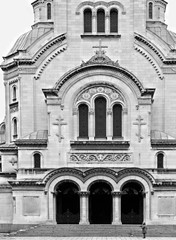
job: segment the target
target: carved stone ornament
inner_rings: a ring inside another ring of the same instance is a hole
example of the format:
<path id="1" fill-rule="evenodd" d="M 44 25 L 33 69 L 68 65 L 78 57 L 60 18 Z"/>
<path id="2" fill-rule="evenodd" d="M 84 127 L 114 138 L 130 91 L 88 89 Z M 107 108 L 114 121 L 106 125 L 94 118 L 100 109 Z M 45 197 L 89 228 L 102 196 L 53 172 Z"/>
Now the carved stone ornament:
<path id="1" fill-rule="evenodd" d="M 94 86 L 87 89 L 79 95 L 76 101 L 77 102 L 81 101 L 85 101 L 90 102 L 93 96 L 99 93 L 100 94 L 102 94 L 107 95 L 110 100 L 110 102 L 113 102 L 118 100 L 119 101 L 124 102 L 124 100 L 122 96 L 115 88 L 107 86 Z"/>
<path id="2" fill-rule="evenodd" d="M 75 153 L 70 155 L 70 161 L 73 162 L 85 162 L 89 163 L 96 162 L 120 162 L 131 162 L 131 156 L 130 154 L 122 153 L 115 154 L 113 153 L 104 153 L 100 154 L 94 153 Z"/>
<path id="3" fill-rule="evenodd" d="M 99 45 L 97 46 L 92 47 L 95 48 L 99 48 L 97 49 L 99 50 L 95 51 L 95 55 L 92 57 L 91 58 L 91 59 L 86 62 L 82 61 L 81 67 L 82 66 L 83 66 L 95 64 L 103 64 L 117 66 L 119 67 L 119 65 L 118 61 L 115 62 L 111 60 L 108 56 L 105 55 L 106 52 L 102 49 L 105 48 L 107 48 L 107 46 L 102 46 L 101 41 L 101 39 L 99 39 Z"/>

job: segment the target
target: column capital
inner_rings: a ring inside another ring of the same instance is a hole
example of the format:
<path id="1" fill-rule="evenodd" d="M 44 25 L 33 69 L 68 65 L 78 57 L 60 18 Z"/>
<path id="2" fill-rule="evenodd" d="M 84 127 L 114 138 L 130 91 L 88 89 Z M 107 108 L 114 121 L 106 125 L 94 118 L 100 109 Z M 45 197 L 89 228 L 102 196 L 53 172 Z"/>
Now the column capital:
<path id="1" fill-rule="evenodd" d="M 76 108 L 74 108 L 72 112 L 73 115 L 78 115 L 78 109 Z"/>
<path id="2" fill-rule="evenodd" d="M 94 115 L 94 109 L 92 108 L 90 108 L 89 113 L 89 115 Z"/>
<path id="3" fill-rule="evenodd" d="M 120 191 L 114 191 L 111 193 L 113 197 L 120 197 L 122 194 L 122 192 Z"/>
<path id="4" fill-rule="evenodd" d="M 79 194 L 81 197 L 85 197 L 89 196 L 90 192 L 88 191 L 80 191 Z"/>
<path id="5" fill-rule="evenodd" d="M 107 115 L 112 115 L 112 110 L 113 109 L 109 108 L 107 110 Z"/>

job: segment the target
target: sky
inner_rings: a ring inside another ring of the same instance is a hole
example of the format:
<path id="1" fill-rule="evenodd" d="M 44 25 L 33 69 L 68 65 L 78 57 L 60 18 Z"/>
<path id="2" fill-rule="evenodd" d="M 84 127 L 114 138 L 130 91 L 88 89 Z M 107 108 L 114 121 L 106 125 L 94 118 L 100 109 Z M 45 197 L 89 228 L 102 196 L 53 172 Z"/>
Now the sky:
<path id="1" fill-rule="evenodd" d="M 19 36 L 26 32 L 30 30 L 33 23 L 33 9 L 31 3 L 35 0 L 4 0 L 6 1 L 1 0 L 0 7 L 0 64 L 3 60 L 1 57 L 6 56 Z M 167 0 L 168 4 L 166 14 L 166 24 L 168 24 L 168 29 L 172 31 L 176 32 L 176 0 Z M 3 80 L 3 73 L 0 68 L 0 123 L 3 121 L 5 113 L 5 94 Z"/>

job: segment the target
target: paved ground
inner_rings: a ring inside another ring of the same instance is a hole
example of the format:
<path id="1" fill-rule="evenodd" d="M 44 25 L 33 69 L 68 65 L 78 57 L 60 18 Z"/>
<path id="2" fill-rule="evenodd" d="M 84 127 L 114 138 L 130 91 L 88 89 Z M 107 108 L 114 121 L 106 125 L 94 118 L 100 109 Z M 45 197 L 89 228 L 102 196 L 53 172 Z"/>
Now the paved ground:
<path id="1" fill-rule="evenodd" d="M 144 238 L 140 237 L 7 237 L 6 235 L 6 237 L 1 234 L 0 236 L 0 240 L 64 240 L 62 239 L 67 240 L 141 240 Z M 146 237 L 146 240 L 176 240 L 176 237 L 170 238 L 172 237 L 167 238 L 167 237 L 162 238 L 156 237 Z"/>

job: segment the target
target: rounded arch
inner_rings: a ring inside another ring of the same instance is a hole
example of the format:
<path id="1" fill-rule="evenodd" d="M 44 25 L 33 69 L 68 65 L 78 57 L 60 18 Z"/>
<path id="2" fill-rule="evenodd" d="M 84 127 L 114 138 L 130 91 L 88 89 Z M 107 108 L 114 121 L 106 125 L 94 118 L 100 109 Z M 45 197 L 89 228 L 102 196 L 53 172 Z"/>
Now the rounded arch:
<path id="1" fill-rule="evenodd" d="M 113 33 L 117 33 L 118 31 L 118 10 L 115 8 L 111 8 L 110 11 L 110 32 Z"/>
<path id="2" fill-rule="evenodd" d="M 84 24 L 84 33 L 91 33 L 92 31 L 92 10 L 89 6 L 88 8 L 85 8 L 83 12 L 83 17 L 84 19 L 83 18 Z"/>
<path id="3" fill-rule="evenodd" d="M 43 158 L 44 158 L 42 153 L 39 151 L 35 151 L 32 153 L 32 157 L 33 167 L 36 168 L 41 168 L 43 165 Z"/>
<path id="4" fill-rule="evenodd" d="M 75 179 L 71 178 L 72 179 L 66 178 L 65 178 L 61 180 L 57 179 L 59 180 L 58 183 L 57 182 L 54 188 L 54 193 L 59 187 L 59 186 L 65 183 L 73 183 L 76 187 L 77 185 L 78 190 L 81 191 L 81 189 L 79 184 L 76 180 L 75 182 Z"/>
<path id="5" fill-rule="evenodd" d="M 18 85 L 14 84 L 11 89 L 12 89 L 12 101 L 16 101 L 17 99 L 17 86 Z"/>
<path id="6" fill-rule="evenodd" d="M 112 7 L 118 6 L 116 7 L 120 9 L 121 9 L 122 14 L 126 14 L 126 10 L 124 6 L 121 2 L 117 1 L 112 1 L 108 2 L 102 1 L 93 2 L 89 1 L 86 1 L 81 3 L 77 6 L 76 10 L 76 14 L 79 15 L 81 10 L 87 7 L 96 8 L 97 6 L 101 6 L 101 7 L 103 6 L 107 8 Z"/>
<path id="7" fill-rule="evenodd" d="M 88 193 L 89 192 L 91 187 L 93 186 L 91 185 L 94 185 L 96 183 L 106 183 L 111 189 L 112 192 L 114 189 L 114 188 L 111 182 L 106 179 L 95 179 L 97 180 L 93 180 L 92 183 L 91 181 L 87 188 Z"/>
<path id="8" fill-rule="evenodd" d="M 155 165 L 158 169 L 162 169 L 165 168 L 166 164 L 166 153 L 163 151 L 158 151 L 155 155 L 155 161 L 156 165 Z"/>

